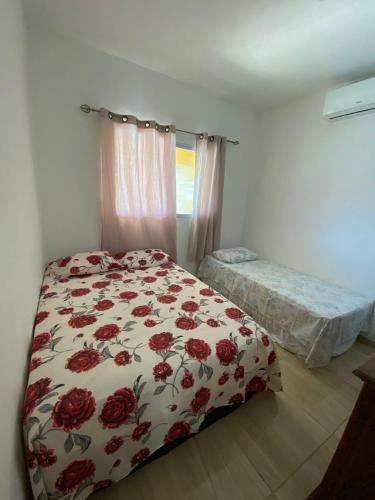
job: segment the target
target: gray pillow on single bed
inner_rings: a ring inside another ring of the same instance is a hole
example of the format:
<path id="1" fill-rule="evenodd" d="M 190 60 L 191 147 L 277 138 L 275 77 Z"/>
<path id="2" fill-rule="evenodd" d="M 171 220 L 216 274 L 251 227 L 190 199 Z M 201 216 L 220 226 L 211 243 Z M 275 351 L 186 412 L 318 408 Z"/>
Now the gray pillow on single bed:
<path id="1" fill-rule="evenodd" d="M 215 250 L 212 254 L 215 258 L 226 263 L 238 263 L 248 261 L 252 261 L 257 259 L 257 254 L 246 248 L 242 247 L 238 247 L 234 248 Z"/>

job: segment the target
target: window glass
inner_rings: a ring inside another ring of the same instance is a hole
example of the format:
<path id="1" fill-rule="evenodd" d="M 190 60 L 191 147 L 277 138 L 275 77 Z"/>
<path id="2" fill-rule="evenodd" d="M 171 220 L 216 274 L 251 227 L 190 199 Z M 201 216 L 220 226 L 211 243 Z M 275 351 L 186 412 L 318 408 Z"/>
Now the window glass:
<path id="1" fill-rule="evenodd" d="M 176 148 L 176 213 L 183 215 L 191 215 L 193 206 L 194 185 L 195 173 L 195 151 L 192 145 L 180 143 L 177 143 Z"/>

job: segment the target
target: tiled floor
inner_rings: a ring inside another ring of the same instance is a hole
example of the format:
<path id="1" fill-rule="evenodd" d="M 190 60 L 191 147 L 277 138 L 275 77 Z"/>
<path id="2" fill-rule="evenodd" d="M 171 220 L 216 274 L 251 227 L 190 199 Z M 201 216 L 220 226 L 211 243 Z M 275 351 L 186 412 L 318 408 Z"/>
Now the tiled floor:
<path id="1" fill-rule="evenodd" d="M 248 403 L 166 455 L 110 488 L 95 495 L 95 500 L 181 500 L 228 500 L 304 500 L 319 482 L 337 446 L 361 387 L 361 382 L 352 375 L 352 370 L 364 363 L 375 352 L 375 348 L 366 341 L 358 341 L 347 353 L 333 360 L 328 367 L 312 370 L 307 369 L 302 361 L 283 349 L 277 347 L 283 376 L 284 392 L 275 394 L 269 393 L 258 394 Z"/>

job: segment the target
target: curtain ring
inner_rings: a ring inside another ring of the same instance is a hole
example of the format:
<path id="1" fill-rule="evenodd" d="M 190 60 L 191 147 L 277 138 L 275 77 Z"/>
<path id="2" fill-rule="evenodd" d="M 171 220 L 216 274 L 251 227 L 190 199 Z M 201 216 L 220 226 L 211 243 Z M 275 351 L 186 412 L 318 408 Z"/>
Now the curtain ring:
<path id="1" fill-rule="evenodd" d="M 146 121 L 145 123 L 145 127 L 148 128 L 150 127 L 150 122 Z"/>
<path id="2" fill-rule="evenodd" d="M 166 132 L 170 132 L 168 131 L 170 130 L 168 126 L 166 126 L 165 129 Z"/>
<path id="3" fill-rule="evenodd" d="M 125 114 L 122 118 L 123 123 L 124 122 L 127 122 L 128 120 L 128 118 Z"/>
<path id="4" fill-rule="evenodd" d="M 200 139 L 203 139 L 204 137 L 203 133 L 202 135 L 201 133 L 199 136 Z"/>
<path id="5" fill-rule="evenodd" d="M 112 119 L 113 117 L 113 115 L 110 111 L 108 114 L 109 119 Z"/>
<path id="6" fill-rule="evenodd" d="M 214 136 L 211 136 L 210 139 L 211 142 L 215 141 L 214 140 Z"/>

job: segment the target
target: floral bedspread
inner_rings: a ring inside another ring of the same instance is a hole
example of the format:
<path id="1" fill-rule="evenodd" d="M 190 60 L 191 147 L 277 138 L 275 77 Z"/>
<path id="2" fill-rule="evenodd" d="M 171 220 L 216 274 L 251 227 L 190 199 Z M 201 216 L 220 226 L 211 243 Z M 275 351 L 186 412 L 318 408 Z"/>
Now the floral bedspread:
<path id="1" fill-rule="evenodd" d="M 94 267 L 101 262 L 99 268 L 88 267 L 82 275 L 82 267 L 72 266 L 67 276 L 60 275 L 52 270 L 65 267 L 71 258 L 63 259 L 47 268 L 35 322 L 29 377 L 25 398 L 23 422 L 26 452 L 34 499 L 84 499 L 93 492 L 123 478 L 163 445 L 196 432 L 206 415 L 215 407 L 243 402 L 247 391 L 281 390 L 279 365 L 272 344 L 265 330 L 226 299 L 178 266 L 168 261 L 160 264 L 160 259 L 142 263 L 141 268 L 113 264 L 109 255 L 87 255 Z"/>

